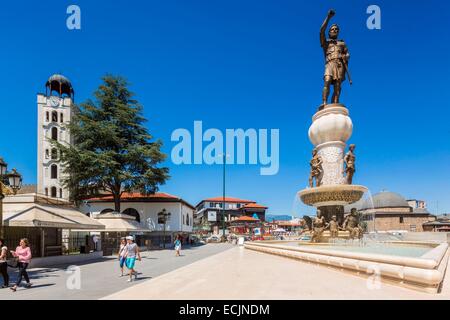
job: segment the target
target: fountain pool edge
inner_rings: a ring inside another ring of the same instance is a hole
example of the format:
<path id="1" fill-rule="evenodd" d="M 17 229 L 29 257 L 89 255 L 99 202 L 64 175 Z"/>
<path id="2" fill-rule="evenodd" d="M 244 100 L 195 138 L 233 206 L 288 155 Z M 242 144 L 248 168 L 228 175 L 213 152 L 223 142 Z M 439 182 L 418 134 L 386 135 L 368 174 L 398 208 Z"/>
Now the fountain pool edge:
<path id="1" fill-rule="evenodd" d="M 449 256 L 448 243 L 442 243 L 433 248 L 422 257 L 418 258 L 362 253 L 336 251 L 325 249 L 295 247 L 264 243 L 260 242 L 248 242 L 243 244 L 246 249 L 262 252 L 329 266 L 343 270 L 355 272 L 360 275 L 370 276 L 377 272 L 381 280 L 420 291 L 431 293 L 438 293 L 442 282 L 444 278 Z M 423 242 L 424 245 L 430 245 L 430 243 Z"/>

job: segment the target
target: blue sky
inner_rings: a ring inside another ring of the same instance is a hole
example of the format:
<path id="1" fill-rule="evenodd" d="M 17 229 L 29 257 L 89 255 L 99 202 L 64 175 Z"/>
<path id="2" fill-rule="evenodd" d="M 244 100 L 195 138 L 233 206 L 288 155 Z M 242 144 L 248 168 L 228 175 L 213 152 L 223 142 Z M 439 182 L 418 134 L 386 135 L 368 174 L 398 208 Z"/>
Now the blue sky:
<path id="1" fill-rule="evenodd" d="M 307 136 L 311 118 L 321 99 L 323 57 L 319 42 L 319 28 L 329 8 L 335 8 L 337 13 L 333 20 L 341 26 L 341 37 L 347 42 L 351 55 L 350 67 L 354 83 L 352 87 L 345 82 L 341 101 L 349 108 L 355 129 L 349 142 L 357 144 L 357 169 L 354 182 L 368 187 L 373 194 L 385 189 L 428 201 L 429 211 L 450 212 L 450 136 L 448 90 L 450 77 L 448 23 L 450 16 L 450 3 L 441 0 L 419 1 L 290 1 L 210 0 L 156 1 L 56 0 L 41 2 L 31 0 L 2 2 L 0 13 L 0 37 L 2 44 L 0 52 L 0 111 L 3 122 L 0 155 L 23 174 L 26 183 L 36 183 L 36 93 L 44 91 L 47 78 L 54 73 L 61 73 L 70 78 L 76 91 L 76 103 L 90 97 L 105 73 L 120 74 L 130 81 L 138 99 L 144 106 L 150 132 L 164 141 L 164 151 L 169 154 L 174 144 L 170 139 L 171 132 L 178 128 L 192 129 L 194 120 L 202 120 L 204 128 L 231 128 L 280 129 L 280 170 L 276 176 L 259 176 L 259 165 L 227 166 L 227 195 L 255 200 L 270 207 L 271 214 L 304 214 L 295 199 L 296 192 L 307 185 L 311 145 Z M 174 166 L 169 159 L 166 164 L 170 167 L 172 179 L 160 190 L 178 195 L 195 204 L 203 198 L 222 195 L 221 166 L 192 165 Z M 82 29 L 73 31 L 66 29 L 66 8 L 71 4 L 79 4 L 82 14 Z M 380 5 L 382 17 L 382 30 L 368 30 L 366 8 L 371 4 Z"/>

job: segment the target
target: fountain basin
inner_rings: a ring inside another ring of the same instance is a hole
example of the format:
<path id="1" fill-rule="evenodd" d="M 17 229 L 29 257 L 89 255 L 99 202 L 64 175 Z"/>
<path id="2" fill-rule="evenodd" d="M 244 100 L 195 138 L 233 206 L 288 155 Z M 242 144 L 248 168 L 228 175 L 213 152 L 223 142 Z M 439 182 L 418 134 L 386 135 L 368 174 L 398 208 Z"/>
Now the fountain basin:
<path id="1" fill-rule="evenodd" d="M 418 246 L 416 245 L 428 246 L 429 250 L 424 254 L 419 257 L 401 256 L 390 254 L 373 253 L 339 250 L 334 250 L 333 246 L 325 243 L 317 244 L 304 244 L 297 246 L 288 245 L 292 241 L 278 242 L 248 242 L 244 244 L 245 248 L 265 253 L 272 254 L 324 265 L 340 269 L 340 270 L 353 272 L 361 276 L 372 277 L 378 277 L 382 281 L 429 293 L 438 293 L 444 278 L 449 256 L 448 243 L 443 243 L 439 244 L 421 243 L 417 242 L 411 245 Z M 398 245 L 408 245 L 408 243 L 399 242 Z"/>
<path id="2" fill-rule="evenodd" d="M 298 192 L 298 194 L 303 203 L 307 205 L 316 207 L 331 206 L 341 205 L 344 206 L 355 202 L 361 199 L 364 194 L 368 189 L 366 187 L 358 185 L 351 185 L 344 184 L 340 185 L 323 185 L 318 187 L 310 188 L 305 189 Z"/>

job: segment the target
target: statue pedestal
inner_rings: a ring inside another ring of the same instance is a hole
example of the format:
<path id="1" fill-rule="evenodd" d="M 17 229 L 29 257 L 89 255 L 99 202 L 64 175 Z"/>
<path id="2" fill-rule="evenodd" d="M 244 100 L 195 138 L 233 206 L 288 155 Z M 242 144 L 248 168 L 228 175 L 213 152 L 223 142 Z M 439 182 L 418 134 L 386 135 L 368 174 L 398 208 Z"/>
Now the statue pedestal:
<path id="1" fill-rule="evenodd" d="M 322 184 L 318 187 L 308 188 L 300 191 L 298 194 L 303 203 L 317 208 L 328 223 L 335 214 L 338 222 L 342 224 L 344 217 L 344 206 L 355 202 L 361 199 L 367 189 L 366 187 L 357 185 L 348 185 L 344 170 L 344 162 L 346 143 L 352 134 L 353 128 L 353 124 L 347 108 L 342 104 L 329 104 L 314 114 L 308 134 L 311 142 L 314 146 L 322 160 L 322 173 L 320 179 Z"/>
<path id="2" fill-rule="evenodd" d="M 323 172 L 321 179 L 322 185 L 328 185 L 345 184 L 346 180 L 344 174 L 344 160 L 346 141 L 352 136 L 353 125 L 347 109 L 341 104 L 331 104 L 316 113 L 312 118 L 313 122 L 309 129 L 309 139 L 316 149 L 323 162 L 322 164 Z"/>

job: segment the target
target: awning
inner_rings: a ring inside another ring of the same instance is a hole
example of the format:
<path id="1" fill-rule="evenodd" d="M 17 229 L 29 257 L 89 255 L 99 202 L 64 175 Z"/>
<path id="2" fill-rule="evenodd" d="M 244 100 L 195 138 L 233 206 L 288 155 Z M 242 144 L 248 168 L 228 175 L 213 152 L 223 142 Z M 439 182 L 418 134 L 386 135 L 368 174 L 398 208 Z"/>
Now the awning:
<path id="1" fill-rule="evenodd" d="M 147 228 L 146 228 L 136 221 L 135 217 L 121 213 L 109 212 L 110 213 L 99 214 L 94 217 L 95 220 L 102 224 L 106 228 L 102 231 L 109 232 L 149 232 L 153 231 Z"/>
<path id="2" fill-rule="evenodd" d="M 5 226 L 18 227 L 46 227 L 67 229 L 94 230 L 99 230 L 104 229 L 104 226 L 100 223 L 82 213 L 74 208 L 68 207 L 38 204 L 34 203 L 20 204 L 11 204 L 5 204 L 3 216 L 3 222 Z"/>

